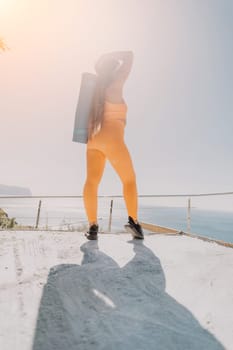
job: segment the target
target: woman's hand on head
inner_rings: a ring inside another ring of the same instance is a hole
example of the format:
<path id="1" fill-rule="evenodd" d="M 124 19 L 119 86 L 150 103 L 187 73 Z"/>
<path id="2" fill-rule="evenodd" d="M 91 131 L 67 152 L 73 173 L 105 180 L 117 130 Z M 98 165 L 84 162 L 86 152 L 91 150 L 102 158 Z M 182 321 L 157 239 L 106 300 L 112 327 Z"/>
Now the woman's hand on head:
<path id="1" fill-rule="evenodd" d="M 132 66 L 133 56 L 133 52 L 131 51 L 116 51 L 112 52 L 106 53 L 100 56 L 100 57 L 95 64 L 95 66 L 94 67 L 97 74 L 101 74 L 103 68 L 109 61 L 115 62 L 115 67 L 117 67 L 117 65 L 119 69 L 120 62 L 121 60 L 121 63 L 127 62 L 127 64 L 130 60 Z"/>

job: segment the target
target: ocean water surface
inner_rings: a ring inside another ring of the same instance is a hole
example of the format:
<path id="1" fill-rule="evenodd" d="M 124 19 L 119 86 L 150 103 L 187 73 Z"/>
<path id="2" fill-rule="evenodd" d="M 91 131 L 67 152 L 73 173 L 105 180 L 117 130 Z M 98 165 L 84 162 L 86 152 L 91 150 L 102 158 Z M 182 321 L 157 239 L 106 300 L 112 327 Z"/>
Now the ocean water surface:
<path id="1" fill-rule="evenodd" d="M 87 227 L 87 221 L 82 199 L 70 199 L 42 199 L 38 228 L 44 229 L 85 231 Z M 201 209 L 196 207 L 191 207 L 191 233 L 193 233 L 208 237 L 233 243 L 233 212 L 214 210 Z M 140 200 L 139 211 L 139 220 L 145 222 L 173 228 L 187 232 L 187 206 L 169 206 L 150 203 Z M 109 232 L 109 228 L 113 232 L 122 232 L 125 223 L 127 223 L 127 214 L 124 203 L 122 199 L 114 199 L 111 224 L 111 229 L 109 220 L 111 199 L 107 198 L 99 198 L 98 205 L 98 218 L 100 229 L 104 232 Z M 25 226 L 31 226 L 35 227 L 37 219 L 39 199 L 0 199 L 0 208 L 4 209 L 10 217 L 15 217 L 18 224 Z"/>

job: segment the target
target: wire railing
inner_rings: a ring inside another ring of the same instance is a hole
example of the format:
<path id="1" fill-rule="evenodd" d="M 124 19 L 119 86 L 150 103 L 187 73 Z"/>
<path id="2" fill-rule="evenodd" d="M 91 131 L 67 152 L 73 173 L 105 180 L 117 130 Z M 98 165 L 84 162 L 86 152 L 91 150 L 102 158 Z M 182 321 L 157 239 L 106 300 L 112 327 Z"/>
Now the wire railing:
<path id="1" fill-rule="evenodd" d="M 88 225 L 83 205 L 83 195 L 62 195 L 8 196 L 2 195 L 0 198 L 0 207 L 7 215 L 5 218 L 5 223 L 0 211 L 0 230 L 11 229 L 24 230 L 28 229 L 33 230 L 53 230 L 82 231 L 86 229 Z M 169 227 L 184 231 L 188 233 L 196 232 L 201 233 L 198 227 L 193 224 L 197 215 L 196 204 L 197 200 L 205 200 L 203 199 L 216 196 L 218 202 L 220 197 L 229 198 L 228 205 L 232 210 L 232 214 L 229 213 L 229 217 L 228 222 L 232 216 L 232 223 L 228 224 L 232 226 L 232 242 L 233 240 L 233 202 L 232 198 L 233 192 L 216 192 L 214 193 L 208 193 L 164 194 L 152 194 L 138 195 L 139 199 L 139 217 L 144 221 Z M 125 220 L 125 212 L 126 212 L 122 195 L 116 195 L 99 195 L 99 215 L 98 219 L 104 232 L 119 231 Z M 166 203 L 167 199 L 170 203 L 176 201 L 175 206 L 170 211 Z M 210 219 L 211 224 L 210 230 L 213 230 L 214 220 Z M 10 221 L 12 217 L 15 218 L 16 225 Z M 214 223 L 221 226 L 221 218 L 218 223 Z"/>
<path id="2" fill-rule="evenodd" d="M 195 194 L 191 193 L 187 194 L 150 194 L 138 195 L 139 198 L 156 198 L 173 197 L 199 197 L 214 196 L 218 196 L 233 195 L 233 192 L 216 192 L 214 193 L 203 193 Z M 17 195 L 19 196 L 13 195 L 9 195 L 3 196 L 5 195 L 0 195 L 0 200 L 3 199 L 39 199 L 48 198 L 46 199 L 53 198 L 53 199 L 60 198 L 83 198 L 83 196 L 81 195 L 41 195 L 31 196 Z M 117 195 L 113 194 L 115 195 L 98 195 L 99 198 L 123 198 L 123 196 L 121 195 Z"/>

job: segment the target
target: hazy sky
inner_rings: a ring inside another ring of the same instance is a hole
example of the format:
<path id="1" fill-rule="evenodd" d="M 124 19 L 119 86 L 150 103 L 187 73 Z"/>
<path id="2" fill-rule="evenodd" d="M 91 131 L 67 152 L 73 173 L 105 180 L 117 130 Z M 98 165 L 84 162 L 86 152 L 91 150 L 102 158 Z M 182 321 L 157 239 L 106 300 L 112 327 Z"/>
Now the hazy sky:
<path id="1" fill-rule="evenodd" d="M 131 153 L 137 174 L 138 190 L 140 194 L 161 194 L 233 191 L 233 51 L 233 0 L 97 0 L 0 0 L 0 33 L 11 50 L 0 54 L 0 72 L 1 168 L 0 183 L 30 187 L 34 194 L 81 194 L 86 174 L 85 145 L 72 142 L 74 119 L 82 71 L 94 72 L 93 65 L 102 53 L 117 50 L 133 50 L 135 58 L 133 68 L 124 90 L 124 96 L 128 106 L 128 116 L 125 139 Z M 100 188 L 100 194 L 121 194 L 121 183 L 108 164 Z"/>

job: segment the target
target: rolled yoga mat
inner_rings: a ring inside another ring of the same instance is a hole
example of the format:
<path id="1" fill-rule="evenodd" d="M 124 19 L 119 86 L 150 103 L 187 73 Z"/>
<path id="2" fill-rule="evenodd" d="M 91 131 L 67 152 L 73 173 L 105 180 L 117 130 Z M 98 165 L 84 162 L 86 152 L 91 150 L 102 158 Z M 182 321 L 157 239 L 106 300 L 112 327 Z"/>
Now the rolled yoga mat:
<path id="1" fill-rule="evenodd" d="M 79 95 L 78 102 L 75 115 L 75 121 L 73 135 L 73 142 L 87 143 L 88 139 L 88 126 L 90 113 L 94 94 L 97 80 L 97 75 L 90 73 L 83 73 L 81 83 Z"/>

